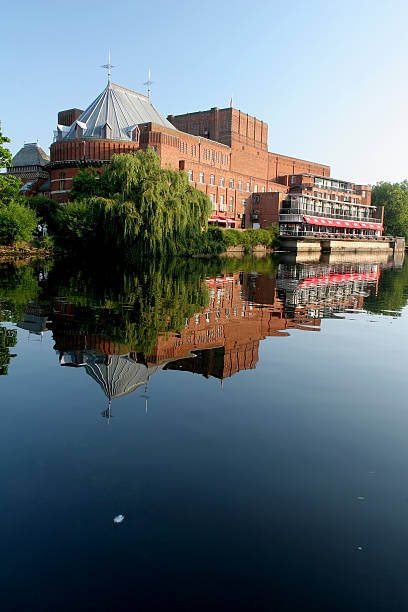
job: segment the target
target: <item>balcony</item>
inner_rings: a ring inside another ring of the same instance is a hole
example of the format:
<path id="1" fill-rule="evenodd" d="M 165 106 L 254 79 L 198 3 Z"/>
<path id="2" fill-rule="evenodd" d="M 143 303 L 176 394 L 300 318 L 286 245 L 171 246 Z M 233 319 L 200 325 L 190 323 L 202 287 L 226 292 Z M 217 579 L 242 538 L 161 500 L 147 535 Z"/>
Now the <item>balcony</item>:
<path id="1" fill-rule="evenodd" d="M 312 211 L 301 208 L 295 209 L 294 207 L 289 209 L 281 209 L 279 217 L 280 222 L 293 222 L 297 221 L 299 222 L 303 221 L 303 217 L 304 215 L 312 217 L 314 216 L 319 217 L 365 222 L 376 223 L 382 223 L 381 219 L 370 216 L 366 216 L 345 214 L 341 212 L 332 213 L 321 211 Z M 296 215 L 296 219 L 292 218 Z"/>

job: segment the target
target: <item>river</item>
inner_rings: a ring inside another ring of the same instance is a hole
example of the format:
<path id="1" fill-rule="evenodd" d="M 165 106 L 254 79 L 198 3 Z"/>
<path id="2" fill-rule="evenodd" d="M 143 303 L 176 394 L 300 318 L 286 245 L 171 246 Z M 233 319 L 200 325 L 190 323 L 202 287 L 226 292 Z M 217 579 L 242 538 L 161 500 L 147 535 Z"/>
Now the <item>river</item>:
<path id="1" fill-rule="evenodd" d="M 65 261 L 5 264 L 0 265 L 0 385 L 2 402 L 0 436 L 1 502 L 0 506 L 2 611 L 124 610 L 373 611 L 408 610 L 406 577 L 408 546 L 408 410 L 407 406 L 408 264 L 400 261 L 355 257 L 300 261 L 284 255 L 265 259 L 177 261 L 131 269 L 95 261 L 81 267 Z M 117 525 L 112 519 L 122 513 L 125 519 Z"/>

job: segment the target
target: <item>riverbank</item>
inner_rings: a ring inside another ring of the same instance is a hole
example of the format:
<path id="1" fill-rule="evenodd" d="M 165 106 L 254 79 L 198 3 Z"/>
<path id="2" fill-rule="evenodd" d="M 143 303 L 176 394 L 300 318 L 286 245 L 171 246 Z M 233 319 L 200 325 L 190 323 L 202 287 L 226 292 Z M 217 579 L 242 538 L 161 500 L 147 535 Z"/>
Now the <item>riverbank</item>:
<path id="1" fill-rule="evenodd" d="M 40 246 L 36 243 L 17 243 L 13 245 L 0 245 L 0 262 L 5 262 L 18 259 L 24 261 L 28 261 L 39 258 L 50 257 L 54 252 L 53 248 Z"/>

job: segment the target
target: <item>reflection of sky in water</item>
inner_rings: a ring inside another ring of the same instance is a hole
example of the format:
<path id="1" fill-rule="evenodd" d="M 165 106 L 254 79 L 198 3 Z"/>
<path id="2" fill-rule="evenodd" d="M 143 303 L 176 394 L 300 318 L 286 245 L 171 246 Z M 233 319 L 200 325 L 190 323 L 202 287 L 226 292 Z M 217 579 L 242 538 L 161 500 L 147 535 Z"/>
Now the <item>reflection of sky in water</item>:
<path id="1" fill-rule="evenodd" d="M 238 282 L 208 284 L 210 305 L 202 310 L 198 324 L 193 314 L 179 334 L 163 335 L 149 356 L 128 352 L 107 355 L 96 350 L 96 334 L 76 335 L 75 318 L 61 319 L 58 329 L 47 312 L 44 334 L 35 335 L 29 325 L 20 330 L 7 376 L 0 377 L 3 405 L 0 445 L 3 492 L 1 519 L 3 600 L 5 609 L 118 609 L 349 610 L 404 610 L 408 603 L 404 563 L 408 544 L 406 475 L 408 418 L 405 406 L 407 308 L 395 307 L 392 300 L 399 291 L 402 270 L 381 270 L 380 278 L 363 285 L 361 279 L 319 285 L 325 300 L 319 303 L 316 284 L 299 284 L 314 277 L 310 270 L 278 267 L 277 278 L 233 272 Z M 112 396 L 112 419 L 99 418 Z M 123 512 L 124 523 L 114 529 L 112 519 Z M 79 347 L 84 337 L 94 348 Z"/>

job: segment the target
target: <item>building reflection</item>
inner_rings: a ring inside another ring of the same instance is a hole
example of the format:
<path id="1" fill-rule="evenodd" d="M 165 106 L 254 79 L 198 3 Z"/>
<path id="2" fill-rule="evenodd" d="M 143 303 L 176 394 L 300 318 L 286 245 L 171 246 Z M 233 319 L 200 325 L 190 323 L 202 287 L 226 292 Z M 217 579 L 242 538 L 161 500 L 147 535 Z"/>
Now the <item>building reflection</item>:
<path id="1" fill-rule="evenodd" d="M 208 293 L 208 306 L 186 319 L 182 331 L 159 334 L 152 351 L 142 353 L 133 351 L 131 346 L 116 341 L 106 334 L 103 317 L 97 308 L 89 311 L 60 297 L 53 299 L 51 321 L 43 311 L 38 311 L 38 329 L 51 328 L 60 366 L 82 368 L 99 385 L 107 399 L 108 407 L 102 414 L 109 418 L 111 414 L 111 402 L 146 387 L 151 376 L 162 370 L 182 371 L 223 380 L 242 370 L 254 369 L 258 361 L 260 342 L 268 337 L 286 337 L 294 330 L 320 332 L 322 319 L 335 316 L 350 309 L 362 310 L 366 296 L 376 293 L 383 263 L 363 262 L 358 263 L 313 261 L 306 263 L 287 261 L 279 264 L 276 275 L 241 272 L 220 275 L 204 280 Z M 21 326 L 27 328 L 27 316 Z M 93 316 L 92 326 L 86 319 Z M 33 308 L 26 314 L 33 315 Z"/>

